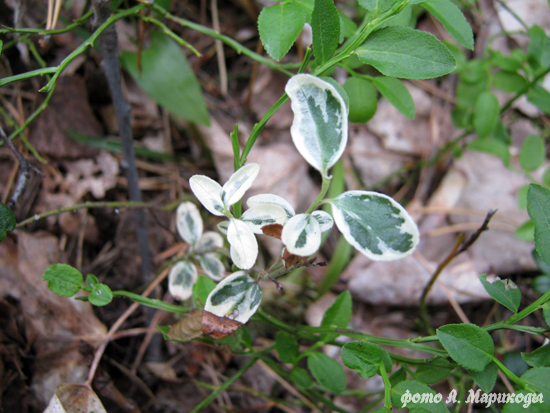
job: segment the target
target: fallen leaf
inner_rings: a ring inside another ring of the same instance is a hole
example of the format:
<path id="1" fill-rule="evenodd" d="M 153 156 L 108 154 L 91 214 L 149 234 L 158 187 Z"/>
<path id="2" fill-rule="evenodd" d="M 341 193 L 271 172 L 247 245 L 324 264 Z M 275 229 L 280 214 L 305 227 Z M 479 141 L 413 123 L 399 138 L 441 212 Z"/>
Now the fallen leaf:
<path id="1" fill-rule="evenodd" d="M 197 309 L 192 309 L 188 315 L 184 317 L 171 327 L 167 334 L 171 339 L 182 341 L 189 341 L 197 337 L 201 336 L 203 332 L 202 328 L 202 317 L 203 319 L 202 311 Z"/>
<path id="2" fill-rule="evenodd" d="M 221 339 L 226 337 L 236 331 L 243 323 L 231 319 L 227 317 L 219 317 L 207 311 L 203 311 L 202 320 L 202 333 L 216 339 Z"/>
<path id="3" fill-rule="evenodd" d="M 62 383 L 57 386 L 54 395 L 44 413 L 77 413 L 84 412 L 107 413 L 98 396 L 87 386 L 79 384 Z"/>

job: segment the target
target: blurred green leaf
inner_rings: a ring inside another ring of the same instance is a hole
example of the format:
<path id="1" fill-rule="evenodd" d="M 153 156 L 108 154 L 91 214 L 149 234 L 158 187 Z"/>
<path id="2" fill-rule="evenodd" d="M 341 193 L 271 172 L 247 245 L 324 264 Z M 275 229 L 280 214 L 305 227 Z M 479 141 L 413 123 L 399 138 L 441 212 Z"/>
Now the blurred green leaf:
<path id="1" fill-rule="evenodd" d="M 545 144 L 543 140 L 538 136 L 534 135 L 529 135 L 524 141 L 519 154 L 519 159 L 520 165 L 524 170 L 529 171 L 533 171 L 537 169 L 543 164 L 545 157 Z"/>
<path id="2" fill-rule="evenodd" d="M 514 232 L 516 237 L 522 240 L 530 241 L 534 241 L 534 231 L 535 227 L 533 221 L 529 220 L 520 225 Z"/>
<path id="3" fill-rule="evenodd" d="M 495 95 L 488 91 L 484 91 L 477 98 L 474 106 L 473 125 L 474 129 L 479 136 L 480 137 L 486 137 L 493 129 L 498 121 L 500 109 L 499 102 Z"/>
<path id="4" fill-rule="evenodd" d="M 335 360 L 323 353 L 317 352 L 313 352 L 307 358 L 307 363 L 308 367 L 316 381 L 324 388 L 330 392 L 338 394 L 345 390 L 347 386 L 347 380 L 342 366 Z"/>
<path id="5" fill-rule="evenodd" d="M 537 85 L 528 92 L 527 97 L 528 101 L 535 105 L 539 109 L 546 114 L 550 116 L 550 92 L 549 92 L 541 86 Z"/>
<path id="6" fill-rule="evenodd" d="M 493 86 L 497 89 L 509 93 L 518 93 L 523 90 L 528 86 L 528 81 L 521 75 L 516 73 L 512 73 L 504 71 L 498 71 L 493 76 Z"/>
<path id="7" fill-rule="evenodd" d="M 510 156 L 509 147 L 501 141 L 490 137 L 484 138 L 479 138 L 472 141 L 467 144 L 467 147 L 481 152 L 489 153 L 495 155 L 501 159 L 506 166 L 510 166 Z"/>
<path id="8" fill-rule="evenodd" d="M 372 81 L 382 95 L 397 109 L 404 115 L 413 120 L 415 116 L 415 106 L 411 94 L 401 80 L 391 77 L 386 77 L 380 76 L 372 78 Z"/>
<path id="9" fill-rule="evenodd" d="M 16 221 L 15 217 L 13 213 L 7 206 L 0 202 L 0 242 L 4 240 L 8 231 L 13 231 L 16 225 Z"/>
<path id="10" fill-rule="evenodd" d="M 344 84 L 344 88 L 346 91 L 350 101 L 350 108 L 348 117 L 350 122 L 364 123 L 370 120 L 376 112 L 377 108 L 377 91 L 372 82 L 365 79 L 354 77 L 349 77 Z"/>
<path id="11" fill-rule="evenodd" d="M 527 194 L 528 206 L 528 213 L 535 226 L 535 246 L 537 251 L 545 262 L 550 265 L 550 190 L 539 185 L 531 184 Z"/>
<path id="12" fill-rule="evenodd" d="M 174 114 L 180 116 L 189 121 L 205 125 L 210 125 L 209 116 L 200 86 L 183 52 L 177 43 L 159 31 L 152 31 L 150 38 L 150 47 L 143 50 L 141 58 L 141 73 L 137 65 L 137 53 L 123 52 L 121 58 L 121 63 L 124 69 L 128 71 L 141 88 L 150 96 L 162 106 Z"/>

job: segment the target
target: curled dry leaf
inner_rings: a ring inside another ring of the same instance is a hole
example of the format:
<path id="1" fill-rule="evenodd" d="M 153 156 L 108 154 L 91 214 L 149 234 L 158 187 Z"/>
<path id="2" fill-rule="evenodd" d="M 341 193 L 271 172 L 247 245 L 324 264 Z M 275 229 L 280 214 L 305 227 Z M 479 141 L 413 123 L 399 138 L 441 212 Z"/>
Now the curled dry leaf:
<path id="1" fill-rule="evenodd" d="M 84 412 L 107 413 L 99 398 L 88 386 L 80 384 L 62 383 L 57 386 L 57 387 L 53 396 L 49 404 L 44 413 L 73 413 Z"/>
<path id="2" fill-rule="evenodd" d="M 262 227 L 262 232 L 266 235 L 268 235 L 278 239 L 281 239 L 282 229 L 283 231 L 283 226 L 280 224 L 270 224 Z"/>
<path id="3" fill-rule="evenodd" d="M 231 319 L 227 317 L 220 317 L 207 311 L 203 311 L 202 318 L 202 333 L 216 339 L 221 339 L 226 337 L 236 331 L 243 323 Z"/>
<path id="4" fill-rule="evenodd" d="M 182 341 L 189 341 L 202 335 L 202 311 L 197 309 L 193 309 L 185 316 L 170 328 L 170 329 L 166 334 L 172 339 Z"/>

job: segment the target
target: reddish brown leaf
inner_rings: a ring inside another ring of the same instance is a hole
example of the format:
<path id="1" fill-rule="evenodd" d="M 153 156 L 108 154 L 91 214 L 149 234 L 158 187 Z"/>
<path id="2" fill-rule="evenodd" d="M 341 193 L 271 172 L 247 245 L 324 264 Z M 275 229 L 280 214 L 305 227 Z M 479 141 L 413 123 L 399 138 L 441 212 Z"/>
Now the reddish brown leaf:
<path id="1" fill-rule="evenodd" d="M 283 227 L 281 224 L 269 224 L 271 225 L 266 225 L 261 228 L 264 234 L 274 237 L 281 240 L 281 236 Z"/>
<path id="2" fill-rule="evenodd" d="M 220 317 L 214 314 L 207 311 L 203 311 L 202 322 L 202 330 L 203 334 L 208 335 L 216 339 L 221 339 L 226 337 L 236 331 L 243 323 L 231 319 L 227 317 Z"/>

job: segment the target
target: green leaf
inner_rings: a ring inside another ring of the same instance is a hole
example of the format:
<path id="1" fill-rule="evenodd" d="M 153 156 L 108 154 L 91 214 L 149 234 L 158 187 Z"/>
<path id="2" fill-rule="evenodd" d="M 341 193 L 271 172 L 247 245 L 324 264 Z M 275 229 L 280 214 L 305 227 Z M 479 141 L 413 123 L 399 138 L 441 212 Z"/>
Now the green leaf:
<path id="1" fill-rule="evenodd" d="M 352 307 L 352 298 L 349 291 L 344 291 L 338 296 L 334 302 L 326 311 L 321 322 L 321 327 L 328 327 L 347 328 L 351 319 Z M 327 334 L 323 336 L 323 340 L 327 342 L 337 338 L 339 334 L 335 333 L 336 334 Z"/>
<path id="2" fill-rule="evenodd" d="M 98 279 L 95 275 L 91 274 L 88 274 L 86 278 L 86 282 L 87 286 L 93 289 L 95 289 L 100 283 Z"/>
<path id="3" fill-rule="evenodd" d="M 548 167 L 543 174 L 542 181 L 542 182 L 545 186 L 550 187 L 550 167 Z"/>
<path id="4" fill-rule="evenodd" d="M 535 390 L 543 394 L 546 400 L 550 399 L 550 367 L 536 367 L 526 371 L 521 377 L 522 381 L 529 385 L 530 388 Z"/>
<path id="5" fill-rule="evenodd" d="M 336 7 L 333 0 L 315 0 L 314 8 L 311 19 L 313 52 L 318 64 L 321 65 L 328 61 L 333 55 L 338 45 L 340 32 L 340 18 Z"/>
<path id="6" fill-rule="evenodd" d="M 437 331 L 437 336 L 445 349 L 454 361 L 466 368 L 475 371 L 483 371 L 486 366 L 492 361 L 491 357 L 494 353 L 494 344 L 492 338 L 486 331 L 475 325 L 471 324 L 450 324 L 440 327 Z"/>
<path id="7" fill-rule="evenodd" d="M 279 61 L 286 55 L 302 30 L 306 21 L 306 14 L 301 6 L 297 3 L 284 3 L 275 5 L 268 7 L 264 7 L 258 18 L 258 28 L 261 40 L 267 52 L 274 60 Z"/>
<path id="8" fill-rule="evenodd" d="M 128 71 L 141 88 L 150 96 L 162 106 L 174 114 L 182 117 L 190 121 L 206 125 L 210 124 L 207 108 L 198 82 L 193 71 L 181 49 L 176 42 L 159 31 L 151 32 L 150 47 L 142 52 L 141 61 L 142 67 L 140 72 L 137 65 L 137 53 L 123 52 L 121 58 L 121 63 L 124 69 Z"/>
<path id="9" fill-rule="evenodd" d="M 344 329 L 347 328 L 351 319 L 352 305 L 352 298 L 350 292 L 346 290 L 339 295 L 331 306 L 326 311 L 321 322 L 321 327 L 335 327 Z"/>
<path id="10" fill-rule="evenodd" d="M 498 367 L 493 361 L 486 366 L 484 370 L 480 372 L 469 370 L 468 371 L 472 378 L 475 382 L 483 391 L 487 393 L 491 391 L 495 386 L 498 373 Z"/>
<path id="11" fill-rule="evenodd" d="M 0 202 L 0 242 L 4 240 L 8 231 L 13 231 L 16 225 L 16 221 L 15 217 L 13 213 L 7 206 Z"/>
<path id="12" fill-rule="evenodd" d="M 333 215 L 335 223 L 342 234 L 349 243 L 363 254 L 373 260 L 384 261 L 399 259 L 413 252 L 419 240 L 419 234 L 417 226 L 404 208 L 390 197 L 375 192 L 361 191 L 348 191 L 329 201 L 333 208 Z"/>
<path id="13" fill-rule="evenodd" d="M 426 385 L 417 381 L 407 380 L 401 382 L 391 389 L 391 399 L 394 406 L 401 409 L 406 407 L 410 409 L 410 412 L 449 413 L 449 410 L 444 405 L 441 393 L 437 393 Z M 418 402 L 412 400 L 412 397 L 417 395 L 421 398 Z"/>
<path id="14" fill-rule="evenodd" d="M 539 109 L 546 114 L 550 116 L 550 92 L 538 85 L 536 85 L 527 93 L 527 97 L 528 101 L 535 105 Z"/>
<path id="15" fill-rule="evenodd" d="M 533 222 L 534 221 L 529 220 L 520 225 L 515 231 L 514 233 L 517 238 L 523 240 L 530 241 L 534 241 L 534 236 L 535 226 Z"/>
<path id="16" fill-rule="evenodd" d="M 537 251 L 545 262 L 550 265 L 550 190 L 535 184 L 531 184 L 527 194 L 528 206 L 528 213 L 535 226 L 535 246 Z"/>
<path id="17" fill-rule="evenodd" d="M 473 50 L 474 44 L 473 33 L 471 28 L 464 15 L 458 7 L 449 0 L 432 0 L 420 4 L 438 20 L 457 42 L 469 50 Z"/>
<path id="18" fill-rule="evenodd" d="M 528 86 L 528 81 L 521 75 L 516 73 L 512 73 L 504 71 L 498 71 L 493 76 L 493 86 L 497 89 L 509 93 L 518 93 L 524 90 Z"/>
<path id="19" fill-rule="evenodd" d="M 196 308 L 203 308 L 209 295 L 216 286 L 215 282 L 207 276 L 201 275 L 193 286 L 192 291 L 193 303 Z"/>
<path id="20" fill-rule="evenodd" d="M 110 303 L 113 299 L 113 295 L 111 289 L 107 285 L 99 283 L 94 286 L 92 292 L 88 295 L 88 299 L 90 303 L 96 306 L 103 306 Z"/>
<path id="21" fill-rule="evenodd" d="M 309 373 L 305 369 L 298 367 L 294 367 L 290 374 L 290 378 L 300 387 L 307 389 L 311 388 L 313 384 L 313 381 Z"/>
<path id="22" fill-rule="evenodd" d="M 359 5 L 368 11 L 376 16 L 388 10 L 393 4 L 396 0 L 358 0 Z"/>
<path id="23" fill-rule="evenodd" d="M 550 265 L 549 265 L 541 258 L 539 253 L 534 248 L 532 251 L 532 257 L 536 264 L 539 269 L 546 275 L 550 275 Z"/>
<path id="24" fill-rule="evenodd" d="M 488 91 L 486 91 L 481 93 L 477 98 L 474 107 L 473 123 L 474 129 L 479 136 L 480 137 L 485 137 L 492 131 L 496 124 L 499 117 L 500 108 L 498 100 L 495 95 Z"/>
<path id="25" fill-rule="evenodd" d="M 48 282 L 48 288 L 55 294 L 66 297 L 71 297 L 80 291 L 84 280 L 83 275 L 75 268 L 66 264 L 53 264 L 46 269 L 43 275 L 43 279 Z"/>
<path id="26" fill-rule="evenodd" d="M 392 77 L 374 77 L 372 81 L 382 95 L 397 109 L 405 116 L 413 120 L 415 116 L 415 106 L 411 94 L 402 81 Z"/>
<path id="27" fill-rule="evenodd" d="M 489 49 L 490 61 L 491 65 L 499 68 L 509 73 L 513 73 L 517 71 L 522 68 L 525 61 L 526 57 L 520 49 L 513 49 L 519 51 L 512 55 L 508 56 L 502 55 L 503 54 L 499 51 Z"/>
<path id="28" fill-rule="evenodd" d="M 542 307 L 543 313 L 543 317 L 545 320 L 546 324 L 550 327 L 550 302 L 546 302 Z"/>
<path id="29" fill-rule="evenodd" d="M 348 135 L 347 109 L 343 98 L 333 85 L 315 76 L 304 74 L 299 74 L 291 78 L 286 85 L 285 90 L 291 100 L 291 107 L 294 113 L 294 118 L 291 130 L 292 139 L 297 149 L 307 162 L 324 175 L 328 176 L 328 170 L 341 156 L 347 143 Z"/>
<path id="30" fill-rule="evenodd" d="M 442 76 L 451 72 L 455 69 L 456 63 L 453 56 L 444 44 L 439 41 L 436 37 L 429 33 L 405 27 L 396 26 L 382 29 L 375 32 L 368 37 L 365 43 L 355 51 L 362 62 L 373 66 L 382 73 L 387 76 L 410 79 L 427 79 Z"/>
<path id="31" fill-rule="evenodd" d="M 346 367 L 354 370 L 363 378 L 368 379 L 378 373 L 380 365 L 384 362 L 384 367 L 387 372 L 391 371 L 392 362 L 388 352 L 377 345 L 364 341 L 360 342 L 357 341 L 353 342 L 347 343 L 342 347 L 341 354 L 342 360 Z"/>
<path id="32" fill-rule="evenodd" d="M 545 344 L 547 345 L 542 346 L 530 353 L 521 353 L 522 358 L 524 359 L 526 363 L 533 367 L 550 367 L 550 344 Z"/>
<path id="33" fill-rule="evenodd" d="M 543 164 L 545 157 L 545 144 L 543 140 L 538 136 L 534 135 L 529 135 L 524 141 L 519 154 L 519 158 L 520 166 L 526 171 L 533 171 L 539 168 Z"/>
<path id="34" fill-rule="evenodd" d="M 280 359 L 284 363 L 294 363 L 295 359 L 299 354 L 299 345 L 296 338 L 288 333 L 284 331 L 279 331 L 276 336 L 275 341 L 275 346 Z"/>
<path id="35" fill-rule="evenodd" d="M 521 302 L 521 292 L 515 283 L 508 279 L 502 280 L 498 278 L 492 283 L 486 280 L 487 274 L 483 274 L 478 277 L 483 286 L 489 295 L 499 303 L 515 313 L 517 313 Z"/>
<path id="36" fill-rule="evenodd" d="M 394 387 L 401 382 L 406 380 L 407 374 L 404 368 L 402 367 L 401 367 L 390 375 L 389 380 L 392 388 Z"/>
<path id="37" fill-rule="evenodd" d="M 500 140 L 490 137 L 476 139 L 468 143 L 467 146 L 470 149 L 492 154 L 500 158 L 506 166 L 510 166 L 510 154 L 509 147 L 504 143 Z"/>
<path id="38" fill-rule="evenodd" d="M 455 367 L 450 362 L 445 359 L 436 359 L 431 361 L 426 364 L 421 365 L 416 369 L 415 376 L 418 380 L 426 384 L 434 384 L 448 377 L 451 372 Z"/>
<path id="39" fill-rule="evenodd" d="M 536 62 L 538 66 L 542 69 L 550 67 L 550 40 L 543 29 L 537 25 L 533 25 L 529 30 L 529 36 L 531 41 L 528 47 L 528 52 L 530 60 Z"/>
<path id="40" fill-rule="evenodd" d="M 373 117 L 377 109 L 377 100 L 378 98 L 376 89 L 371 81 L 365 79 L 354 77 L 349 77 L 345 82 L 344 87 L 350 100 L 350 109 L 348 117 L 350 122 L 365 123 Z"/>
<path id="41" fill-rule="evenodd" d="M 538 294 L 543 294 L 550 289 L 550 275 L 545 274 L 534 278 L 533 283 L 532 282 L 534 291 Z"/>
<path id="42" fill-rule="evenodd" d="M 1 41 L 0 39 L 0 56 L 2 55 L 3 43 L 2 39 Z"/>
<path id="43" fill-rule="evenodd" d="M 346 389 L 347 385 L 346 377 L 342 366 L 335 360 L 323 353 L 317 352 L 313 352 L 307 358 L 307 364 L 310 371 L 317 382 L 324 388 L 333 393 L 340 393 Z"/>

